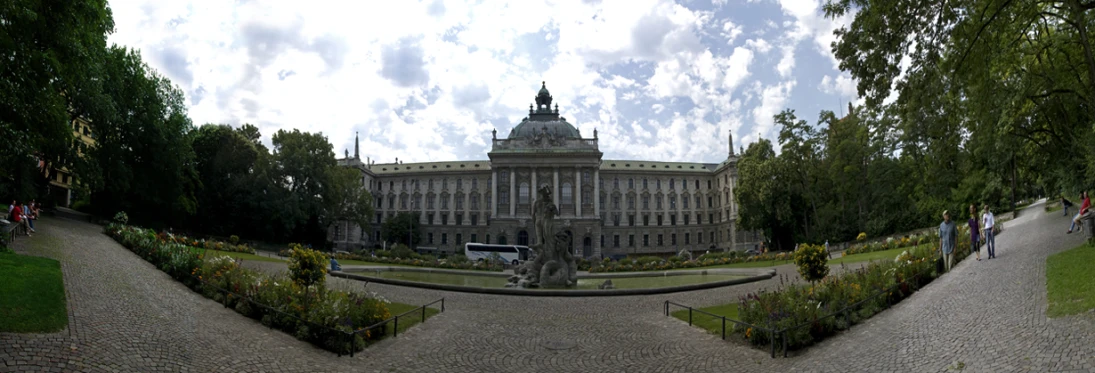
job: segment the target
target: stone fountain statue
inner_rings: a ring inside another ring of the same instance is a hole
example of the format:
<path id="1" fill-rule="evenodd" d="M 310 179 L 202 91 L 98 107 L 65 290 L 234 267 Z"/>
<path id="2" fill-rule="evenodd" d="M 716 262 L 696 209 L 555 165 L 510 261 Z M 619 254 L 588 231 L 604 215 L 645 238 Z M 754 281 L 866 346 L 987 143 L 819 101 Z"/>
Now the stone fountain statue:
<path id="1" fill-rule="evenodd" d="M 510 277 L 508 287 L 537 287 L 554 288 L 574 286 L 577 282 L 577 266 L 573 254 L 567 249 L 570 238 L 565 232 L 554 232 L 554 218 L 559 213 L 551 197 L 551 190 L 545 186 L 538 190 L 537 198 L 534 202 L 532 216 L 536 234 L 540 242 L 529 247 L 536 253 L 535 259 L 522 265 L 515 270 L 515 275 Z"/>

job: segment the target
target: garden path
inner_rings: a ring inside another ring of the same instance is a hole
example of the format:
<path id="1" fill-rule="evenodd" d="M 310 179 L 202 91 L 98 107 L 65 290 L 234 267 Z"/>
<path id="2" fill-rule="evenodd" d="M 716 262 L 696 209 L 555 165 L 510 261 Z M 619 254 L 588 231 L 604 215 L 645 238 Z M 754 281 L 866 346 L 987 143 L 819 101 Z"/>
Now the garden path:
<path id="1" fill-rule="evenodd" d="M 554 372 L 571 371 L 617 372 L 798 371 L 945 371 L 961 362 L 967 371 L 1091 371 L 1095 365 L 1095 323 L 1088 316 L 1046 319 L 1045 256 L 1079 245 L 1083 237 L 1063 234 L 1067 219 L 1057 214 L 1043 214 L 1038 203 L 1007 225 L 1007 231 L 998 238 L 998 259 L 979 262 L 969 260 L 900 304 L 849 330 L 789 358 L 769 359 L 768 353 L 736 342 L 727 342 L 662 314 L 665 299 L 701 307 L 732 302 L 748 292 L 776 287 L 779 278 L 732 287 L 666 295 L 597 298 L 549 298 L 471 294 L 373 284 L 365 287 L 397 302 L 419 304 L 446 297 L 447 311 L 395 338 L 382 341 L 352 358 L 338 357 L 232 312 L 180 285 L 99 232 L 98 226 L 58 219 L 44 219 L 42 233 L 29 240 L 17 240 L 17 251 L 61 259 L 69 301 L 70 327 L 64 332 L 46 335 L 0 334 L 0 372 L 46 367 L 91 371 L 260 371 Z M 284 271 L 284 264 L 252 262 L 246 264 L 270 271 Z M 331 278 L 337 285 L 361 290 L 361 283 Z M 796 279 L 792 265 L 776 267 L 779 274 Z"/>

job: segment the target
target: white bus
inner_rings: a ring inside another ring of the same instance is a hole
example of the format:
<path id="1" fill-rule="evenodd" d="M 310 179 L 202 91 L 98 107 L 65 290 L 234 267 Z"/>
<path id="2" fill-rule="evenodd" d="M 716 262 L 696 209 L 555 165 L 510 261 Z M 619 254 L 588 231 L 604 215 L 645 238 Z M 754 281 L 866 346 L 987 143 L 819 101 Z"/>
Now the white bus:
<path id="1" fill-rule="evenodd" d="M 527 246 L 513 245 L 503 245 L 472 243 L 466 243 L 465 248 L 465 254 L 468 259 L 472 261 L 489 261 L 496 252 L 504 262 L 516 265 L 523 261 L 529 260 L 530 251 Z"/>

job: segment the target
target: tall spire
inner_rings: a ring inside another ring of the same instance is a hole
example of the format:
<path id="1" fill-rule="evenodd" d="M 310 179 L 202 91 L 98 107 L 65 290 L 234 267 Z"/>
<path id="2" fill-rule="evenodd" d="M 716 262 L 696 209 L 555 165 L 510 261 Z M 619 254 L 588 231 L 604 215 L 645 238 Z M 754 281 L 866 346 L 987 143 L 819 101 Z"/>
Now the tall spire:
<path id="1" fill-rule="evenodd" d="M 359 154 L 359 143 L 358 134 L 355 130 L 355 148 L 354 159 L 360 159 Z"/>
<path id="2" fill-rule="evenodd" d="M 735 154 L 734 155 L 733 143 L 733 139 L 732 130 L 729 130 L 729 145 L 728 143 L 729 151 L 729 156 L 733 157 Z"/>

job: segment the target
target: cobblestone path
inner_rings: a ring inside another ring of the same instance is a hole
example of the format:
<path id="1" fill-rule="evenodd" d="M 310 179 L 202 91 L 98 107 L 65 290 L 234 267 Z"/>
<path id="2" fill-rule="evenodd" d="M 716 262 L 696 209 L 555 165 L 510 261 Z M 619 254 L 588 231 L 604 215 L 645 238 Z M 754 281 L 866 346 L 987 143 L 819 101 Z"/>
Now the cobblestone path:
<path id="1" fill-rule="evenodd" d="M 96 226 L 59 219 L 44 219 L 39 235 L 17 241 L 17 251 L 61 260 L 70 307 L 70 326 L 64 332 L 46 335 L 0 334 L 0 372 L 50 369 L 58 371 L 197 371 L 560 372 L 708 372 L 829 371 L 900 372 L 945 371 L 961 363 L 966 371 L 1000 372 L 1095 371 L 1095 317 L 1045 318 L 1045 257 L 1079 244 L 1083 237 L 1063 234 L 1067 219 L 1055 214 L 1043 214 L 1038 204 L 1007 226 L 1009 230 L 998 238 L 998 260 L 977 262 L 970 259 L 910 298 L 849 331 L 829 339 L 790 358 L 771 359 L 766 352 L 728 341 L 662 315 L 665 299 L 700 307 L 731 302 L 747 292 L 777 286 L 777 279 L 725 288 L 664 295 L 597 298 L 543 298 L 471 294 L 371 284 L 364 287 L 396 302 L 419 304 L 446 297 L 447 311 L 397 337 L 379 343 L 352 358 L 336 356 L 261 325 L 188 290 L 100 233 Z M 281 263 L 249 262 L 249 266 L 271 271 L 285 270 Z M 336 285 L 362 290 L 362 283 L 331 278 Z M 779 266 L 777 273 L 796 278 L 792 266 Z"/>

